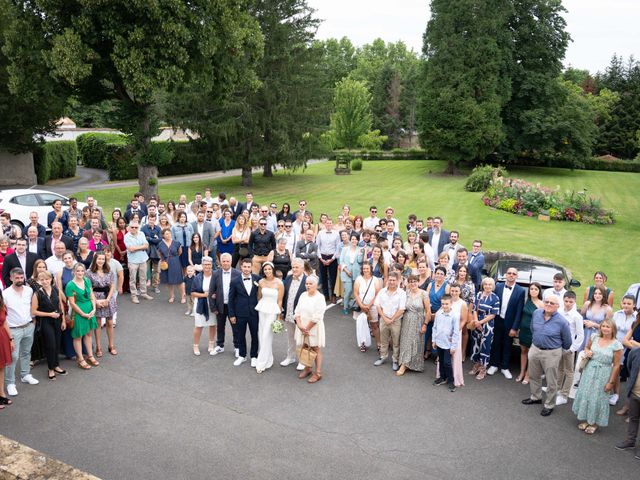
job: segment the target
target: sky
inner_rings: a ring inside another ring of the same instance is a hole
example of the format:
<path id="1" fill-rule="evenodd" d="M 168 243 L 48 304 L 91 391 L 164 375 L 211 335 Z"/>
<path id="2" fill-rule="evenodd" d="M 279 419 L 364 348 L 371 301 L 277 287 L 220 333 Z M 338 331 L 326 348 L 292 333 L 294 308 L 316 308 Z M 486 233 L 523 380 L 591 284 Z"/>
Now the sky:
<path id="1" fill-rule="evenodd" d="M 573 40 L 568 47 L 564 64 L 576 68 L 589 70 L 594 73 L 605 69 L 614 53 L 621 55 L 626 59 L 632 54 L 640 59 L 640 0 L 564 0 L 563 4 L 568 11 L 565 15 L 567 29 Z M 318 31 L 318 39 L 348 37 L 357 47 L 369 42 L 378 37 L 386 41 L 403 41 L 417 52 L 422 51 L 422 38 L 430 13 L 428 0 L 308 0 L 308 5 L 316 10 L 316 17 L 324 20 Z"/>

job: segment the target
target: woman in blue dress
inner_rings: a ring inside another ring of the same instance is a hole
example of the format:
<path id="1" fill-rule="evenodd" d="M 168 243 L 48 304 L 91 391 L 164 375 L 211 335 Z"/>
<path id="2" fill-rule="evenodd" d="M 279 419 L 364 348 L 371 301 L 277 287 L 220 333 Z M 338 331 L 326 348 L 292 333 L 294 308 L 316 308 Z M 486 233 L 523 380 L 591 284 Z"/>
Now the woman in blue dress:
<path id="1" fill-rule="evenodd" d="M 169 303 L 174 303 L 174 290 L 177 284 L 182 298 L 182 303 L 186 303 L 186 295 L 183 281 L 182 266 L 180 258 L 183 249 L 179 243 L 172 239 L 172 230 L 165 228 L 162 232 L 162 241 L 157 245 L 157 250 L 160 257 L 160 282 L 168 286 Z"/>
<path id="2" fill-rule="evenodd" d="M 188 249 L 191 244 L 191 239 L 193 235 L 193 228 L 187 221 L 187 214 L 184 212 L 180 212 L 176 223 L 171 228 L 172 239 L 182 247 L 180 251 L 180 257 L 179 259 L 183 270 L 181 275 L 184 275 L 184 270 L 189 263 L 188 256 Z"/>
<path id="3" fill-rule="evenodd" d="M 221 229 L 217 240 L 218 244 L 218 254 L 226 253 L 233 254 L 234 246 L 232 242 L 232 235 L 233 229 L 235 225 L 235 221 L 231 217 L 231 210 L 225 209 L 223 216 L 219 221 Z"/>
<path id="4" fill-rule="evenodd" d="M 435 319 L 435 313 L 441 308 L 441 300 L 444 295 L 449 293 L 450 287 L 446 280 L 447 272 L 446 268 L 442 266 L 437 266 L 434 271 L 434 278 L 430 283 L 426 291 L 429 298 L 431 313 L 431 318 Z M 431 343 L 431 337 L 433 325 L 433 321 L 430 321 L 427 325 L 427 330 L 425 334 L 425 360 L 433 353 Z"/>
<path id="5" fill-rule="evenodd" d="M 592 300 L 587 300 L 584 304 L 581 310 L 581 313 L 585 319 L 584 322 L 584 341 L 582 347 L 583 350 L 592 334 L 598 332 L 599 326 L 603 320 L 612 318 L 613 314 L 612 308 L 607 304 L 606 291 L 603 287 L 595 286 L 592 295 Z"/>
<path id="6" fill-rule="evenodd" d="M 491 277 L 487 277 L 482 280 L 481 287 L 481 291 L 477 293 L 476 298 L 473 324 L 474 328 L 471 334 L 473 343 L 473 348 L 471 358 L 474 364 L 473 369 L 468 373 L 471 375 L 476 375 L 476 379 L 481 380 L 485 378 L 491 350 L 494 330 L 494 319 L 500 310 L 500 298 L 494 293 L 495 287 L 495 282 Z"/>
<path id="7" fill-rule="evenodd" d="M 623 349 L 622 345 L 616 338 L 616 325 L 609 319 L 604 319 L 600 325 L 599 332 L 592 334 L 585 347 L 584 352 L 585 356 L 590 359 L 583 371 L 572 409 L 580 422 L 578 428 L 588 434 L 594 434 L 597 429 L 608 425 L 610 409 L 609 398 L 615 387 L 615 382 L 619 374 Z"/>

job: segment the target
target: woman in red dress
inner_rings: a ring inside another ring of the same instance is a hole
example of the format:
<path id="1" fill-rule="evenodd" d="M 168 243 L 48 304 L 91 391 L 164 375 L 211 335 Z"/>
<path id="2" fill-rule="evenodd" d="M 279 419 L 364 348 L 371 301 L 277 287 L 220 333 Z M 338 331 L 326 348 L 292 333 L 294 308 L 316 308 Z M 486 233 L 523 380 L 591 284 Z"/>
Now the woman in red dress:
<path id="1" fill-rule="evenodd" d="M 123 265 L 126 263 L 126 253 L 127 249 L 124 241 L 124 237 L 128 231 L 126 229 L 127 227 L 126 221 L 123 217 L 119 217 L 116 222 L 115 248 L 114 250 L 113 257 Z"/>
<path id="2" fill-rule="evenodd" d="M 15 251 L 9 246 L 10 244 L 8 237 L 4 236 L 0 234 L 0 272 L 2 271 L 2 267 L 4 260 L 4 258 Z M 3 283 L 2 279 L 0 277 L 0 287 L 6 287 Z"/>
<path id="3" fill-rule="evenodd" d="M 4 368 L 12 363 L 12 352 L 14 348 L 10 330 L 7 322 L 6 321 L 6 309 L 1 294 L 0 297 L 0 410 L 4 409 L 6 405 L 11 405 L 12 401 L 7 398 L 4 385 Z"/>

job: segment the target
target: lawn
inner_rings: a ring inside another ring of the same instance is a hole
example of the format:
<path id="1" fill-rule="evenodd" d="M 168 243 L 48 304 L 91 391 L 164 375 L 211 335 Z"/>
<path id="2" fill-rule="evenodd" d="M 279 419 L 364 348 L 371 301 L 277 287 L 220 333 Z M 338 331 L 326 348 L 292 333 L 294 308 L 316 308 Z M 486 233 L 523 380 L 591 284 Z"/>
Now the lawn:
<path id="1" fill-rule="evenodd" d="M 455 229 L 461 232 L 460 243 L 469 247 L 473 239 L 483 239 L 485 250 L 505 250 L 546 257 L 567 267 L 584 286 L 589 285 L 595 270 L 603 270 L 609 277 L 609 285 L 616 293 L 616 303 L 629 284 L 640 281 L 640 258 L 635 250 L 640 234 L 640 177 L 637 173 L 603 172 L 540 168 L 512 169 L 509 174 L 551 187 L 559 186 L 563 189 L 587 190 L 589 194 L 602 198 L 604 207 L 615 209 L 618 221 L 612 227 L 561 222 L 544 222 L 491 209 L 483 205 L 480 193 L 470 193 L 463 190 L 465 176 L 443 176 L 444 162 L 434 161 L 364 161 L 363 170 L 347 176 L 334 176 L 332 162 L 314 164 L 305 170 L 293 173 L 278 172 L 270 180 L 256 174 L 251 190 L 258 202 L 290 202 L 295 209 L 299 198 L 305 198 L 315 216 L 323 211 L 336 216 L 344 203 L 350 204 L 353 213 L 367 214 L 369 205 L 375 204 L 381 212 L 388 205 L 395 207 L 397 219 L 404 221 L 409 213 L 416 213 L 420 219 L 436 215 L 443 216 L 447 230 Z M 246 188 L 240 187 L 238 177 L 159 186 L 163 200 L 177 199 L 182 192 L 190 196 L 206 187 L 243 199 Z M 80 199 L 92 193 L 107 211 L 114 206 L 124 207 L 136 189 L 132 187 L 77 193 Z"/>

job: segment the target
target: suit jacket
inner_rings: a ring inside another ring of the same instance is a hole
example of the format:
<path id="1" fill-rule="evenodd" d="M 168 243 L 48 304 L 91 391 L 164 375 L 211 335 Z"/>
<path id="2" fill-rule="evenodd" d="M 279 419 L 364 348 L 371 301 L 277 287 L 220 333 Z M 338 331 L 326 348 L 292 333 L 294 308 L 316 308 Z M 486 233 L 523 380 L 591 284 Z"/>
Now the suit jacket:
<path id="1" fill-rule="evenodd" d="M 258 302 L 257 294 L 258 290 L 257 284 L 260 277 L 251 273 L 251 289 L 250 294 L 247 294 L 242 275 L 231 281 L 230 285 L 229 296 L 228 311 L 229 317 L 258 318 L 258 313 L 255 309 Z"/>
<path id="2" fill-rule="evenodd" d="M 215 233 L 212 225 L 210 222 L 204 221 L 203 224 L 203 232 L 201 240 L 204 246 L 207 250 L 212 251 L 215 247 L 214 242 L 215 244 Z M 195 221 L 190 223 L 194 233 L 198 233 L 197 225 L 197 221 Z"/>
<path id="3" fill-rule="evenodd" d="M 240 202 L 235 202 L 237 203 L 233 206 L 229 205 L 229 209 L 231 210 L 232 214 L 232 218 L 237 221 L 238 216 L 241 214 L 244 209 L 243 204 Z"/>
<path id="4" fill-rule="evenodd" d="M 524 308 L 526 292 L 524 288 L 517 284 L 515 284 L 509 300 L 505 314 L 504 321 L 505 329 L 508 330 L 513 329 L 518 330 L 520 325 L 523 307 Z M 502 302 L 505 286 L 505 282 L 499 282 L 496 287 L 495 292 Z"/>
<path id="5" fill-rule="evenodd" d="M 633 348 L 629 353 L 627 359 L 627 366 L 630 374 L 627 380 L 627 385 L 626 396 L 630 397 L 631 395 L 640 371 L 640 348 Z"/>
<path id="6" fill-rule="evenodd" d="M 36 254 L 39 258 L 44 259 L 48 258 L 45 255 L 45 239 L 43 238 L 37 238 L 37 250 Z M 27 249 L 29 248 L 30 244 L 29 240 L 27 244 Z"/>
<path id="7" fill-rule="evenodd" d="M 10 279 L 10 272 L 14 267 L 23 268 L 19 261 L 16 253 L 15 252 L 5 257 L 2 267 L 2 277 L 5 287 L 9 287 L 12 283 Z M 39 258 L 38 255 L 30 252 L 26 252 L 26 259 L 25 280 L 31 278 L 33 271 L 33 266 L 36 260 Z"/>
<path id="8" fill-rule="evenodd" d="M 53 251 L 51 247 L 51 243 L 52 239 L 50 234 L 45 239 L 45 259 L 53 255 Z M 61 235 L 61 241 L 65 244 L 66 250 L 70 250 L 73 251 L 73 242 L 71 238 L 65 235 Z"/>
<path id="9" fill-rule="evenodd" d="M 289 295 L 295 295 L 293 306 L 295 309 L 302 293 L 306 291 L 306 287 L 305 284 L 307 276 L 303 273 L 301 280 L 299 288 L 296 292 L 291 292 L 291 285 L 293 277 L 291 274 L 287 276 L 284 281 L 284 294 L 282 303 L 284 312 L 283 313 L 283 318 L 286 318 L 287 314 L 287 308 Z"/>
<path id="10" fill-rule="evenodd" d="M 469 251 L 468 259 L 468 263 L 479 270 L 481 273 L 484 268 L 485 264 L 485 260 L 484 255 L 482 252 L 478 253 L 474 258 L 473 254 Z"/>
<path id="11" fill-rule="evenodd" d="M 44 239 L 46 236 L 46 228 L 42 225 L 38 223 L 37 226 L 38 234 L 38 238 L 40 238 Z M 33 225 L 29 224 L 28 225 L 24 227 L 22 231 L 23 235 L 23 237 L 28 238 L 28 229 Z"/>
<path id="12" fill-rule="evenodd" d="M 449 242 L 450 236 L 450 232 L 446 230 L 441 229 L 439 241 L 437 246 L 432 245 L 433 248 L 436 252 L 436 257 L 442 253 L 444 246 Z M 428 240 L 431 245 L 433 235 L 433 230 L 430 230 L 428 234 Z"/>
<path id="13" fill-rule="evenodd" d="M 306 240 L 299 240 L 296 244 L 295 252 L 294 256 L 302 259 L 308 262 L 312 268 L 317 272 L 319 267 L 318 254 L 318 249 L 317 245 L 315 241 L 310 242 L 307 254 L 306 249 L 307 244 Z"/>
<path id="14" fill-rule="evenodd" d="M 217 315 L 224 313 L 224 294 L 222 276 L 223 278 L 223 272 L 222 268 L 219 268 L 213 272 L 213 276 L 210 285 L 209 292 L 211 300 L 209 304 L 211 311 Z M 231 268 L 231 280 L 230 284 L 242 274 L 235 268 Z"/>

